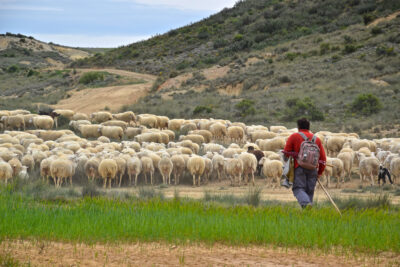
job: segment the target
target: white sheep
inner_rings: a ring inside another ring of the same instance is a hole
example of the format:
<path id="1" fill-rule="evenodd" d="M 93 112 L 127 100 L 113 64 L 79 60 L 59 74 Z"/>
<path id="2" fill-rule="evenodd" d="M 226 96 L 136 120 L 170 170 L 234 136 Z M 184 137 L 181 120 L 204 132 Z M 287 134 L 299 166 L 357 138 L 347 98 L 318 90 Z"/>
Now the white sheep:
<path id="1" fill-rule="evenodd" d="M 389 169 L 391 174 L 392 174 L 393 178 L 393 182 L 395 183 L 395 181 L 399 176 L 400 178 L 400 157 L 396 157 L 391 160 Z"/>
<path id="2" fill-rule="evenodd" d="M 98 130 L 99 131 L 100 131 L 102 136 L 105 136 L 111 139 L 113 139 L 122 140 L 123 134 L 123 130 L 121 127 L 117 126 L 105 126 L 101 125 Z"/>
<path id="3" fill-rule="evenodd" d="M 220 182 L 222 178 L 222 176 L 224 172 L 224 157 L 221 155 L 217 153 L 214 153 L 214 155 L 212 159 L 213 168 L 217 173 L 219 183 Z"/>
<path id="4" fill-rule="evenodd" d="M 119 187 L 121 186 L 122 178 L 126 171 L 127 164 L 125 159 L 122 157 L 115 157 L 114 159 L 117 164 L 117 176 L 119 176 L 119 182 L 118 184 L 118 179 L 116 179 L 116 184 L 117 182 Z"/>
<path id="5" fill-rule="evenodd" d="M 29 175 L 27 171 L 27 167 L 25 166 L 23 166 L 21 170 L 18 174 L 18 177 L 21 179 L 27 180 L 29 179 Z"/>
<path id="6" fill-rule="evenodd" d="M 163 182 L 163 184 L 171 184 L 171 180 L 170 177 L 173 170 L 173 163 L 170 158 L 169 156 L 170 155 L 166 153 L 164 154 L 163 154 L 161 159 L 158 163 L 158 168 L 162 176 Z"/>
<path id="7" fill-rule="evenodd" d="M 142 166 L 142 170 L 145 177 L 145 182 L 147 185 L 147 173 L 150 173 L 151 185 L 153 185 L 153 177 L 155 169 L 154 168 L 154 164 L 152 158 L 151 158 L 147 156 L 142 156 L 144 157 L 141 157 Z"/>
<path id="8" fill-rule="evenodd" d="M 224 169 L 226 174 L 231 181 L 231 186 L 235 185 L 237 180 L 239 186 L 240 186 L 242 173 L 243 173 L 243 163 L 238 154 L 234 154 L 233 158 L 229 158 L 225 159 L 225 164 Z"/>
<path id="9" fill-rule="evenodd" d="M 217 122 L 218 123 L 213 123 L 210 127 L 210 129 L 209 129 L 212 134 L 214 139 L 220 140 L 224 139 L 227 133 L 227 129 L 225 125 L 221 123 Z"/>
<path id="10" fill-rule="evenodd" d="M 255 185 L 254 174 L 257 169 L 257 159 L 254 154 L 244 152 L 239 155 L 239 159 L 241 159 L 243 163 L 243 173 L 245 184 L 246 185 L 248 184 L 249 174 L 251 175 L 252 179 L 252 184 Z"/>
<path id="11" fill-rule="evenodd" d="M 123 121 L 129 124 L 134 123 L 136 121 L 136 117 L 134 113 L 131 111 L 127 111 L 122 113 L 112 114 L 112 115 L 114 119 Z"/>
<path id="12" fill-rule="evenodd" d="M 8 128 L 12 129 L 25 130 L 25 123 L 24 119 L 22 115 L 16 115 L 12 116 L 5 116 L 1 117 L 0 122 L 2 122 L 4 124 L 4 128 L 6 129 Z"/>
<path id="13" fill-rule="evenodd" d="M 198 156 L 194 156 L 190 157 L 187 163 L 187 168 L 190 174 L 192 175 L 193 179 L 193 186 L 196 186 L 196 175 L 198 178 L 197 182 L 198 186 L 200 186 L 201 180 L 201 176 L 203 175 L 205 167 L 205 162 L 203 158 Z"/>
<path id="14" fill-rule="evenodd" d="M 91 121 L 94 123 L 102 123 L 113 119 L 112 114 L 109 112 L 103 111 L 99 111 L 101 112 L 96 112 L 91 114 L 90 117 Z"/>
<path id="15" fill-rule="evenodd" d="M 345 176 L 349 178 L 350 180 L 351 175 L 351 171 L 353 166 L 354 156 L 354 152 L 340 152 L 337 157 L 339 159 L 343 162 L 343 166 L 345 174 Z"/>
<path id="16" fill-rule="evenodd" d="M 22 169 L 22 165 L 18 158 L 12 158 L 12 159 L 8 161 L 8 162 L 12 168 L 13 172 L 13 175 L 14 177 L 18 175 L 18 174 Z"/>
<path id="17" fill-rule="evenodd" d="M 271 180 L 272 187 L 275 188 L 275 185 L 279 188 L 280 184 L 280 180 L 283 172 L 283 164 L 281 161 L 275 160 L 271 160 L 267 158 L 263 157 L 258 164 L 263 165 L 262 171 L 267 180 Z M 274 186 L 274 182 L 275 180 L 275 184 Z"/>
<path id="18" fill-rule="evenodd" d="M 129 182 L 131 186 L 132 184 L 132 175 L 135 175 L 135 186 L 136 188 L 137 184 L 138 177 L 142 170 L 142 163 L 140 159 L 136 157 L 133 157 L 127 160 L 127 171 L 129 178 Z"/>
<path id="19" fill-rule="evenodd" d="M 66 158 L 59 158 L 52 161 L 51 160 L 50 167 L 50 172 L 52 177 L 53 177 L 55 184 L 56 187 L 60 187 L 62 184 L 63 179 L 65 179 L 69 178 L 70 180 L 70 184 L 72 187 L 72 178 L 75 173 L 75 167 L 73 162 Z"/>
<path id="20" fill-rule="evenodd" d="M 242 127 L 238 126 L 229 126 L 227 130 L 227 136 L 231 141 L 238 142 L 243 142 L 244 135 L 244 131 Z"/>
<path id="21" fill-rule="evenodd" d="M 173 168 L 172 173 L 173 171 L 175 185 L 179 184 L 180 177 L 182 176 L 185 170 L 186 163 L 182 155 L 172 155 L 171 160 L 173 164 Z"/>
<path id="22" fill-rule="evenodd" d="M 108 181 L 108 187 L 111 188 L 111 185 L 112 179 L 115 179 L 118 170 L 118 166 L 115 160 L 113 159 L 103 159 L 100 163 L 98 169 L 98 171 L 101 177 L 104 179 L 104 183 L 103 187 L 106 188 Z"/>
<path id="23" fill-rule="evenodd" d="M 327 159 L 326 164 L 330 166 L 332 169 L 332 171 L 331 176 L 332 176 L 336 177 L 337 181 L 336 188 L 339 188 L 341 179 L 344 184 L 345 169 L 344 171 L 344 164 L 342 160 L 338 158 L 333 158 L 327 157 Z M 327 176 L 327 182 L 326 186 L 329 187 L 330 185 L 330 176 Z"/>
<path id="24" fill-rule="evenodd" d="M 45 115 L 40 115 L 42 116 L 37 116 L 32 118 L 33 124 L 35 128 L 40 129 L 49 130 L 53 128 L 54 122 L 53 118 L 49 116 Z"/>
<path id="25" fill-rule="evenodd" d="M 79 125 L 78 128 L 81 134 L 84 138 L 97 138 L 101 136 L 101 132 L 99 130 L 101 125 L 95 124 L 91 125 Z"/>
<path id="26" fill-rule="evenodd" d="M 358 158 L 359 162 L 359 166 L 360 178 L 361 182 L 365 181 L 367 176 L 369 176 L 371 180 L 371 185 L 374 185 L 374 178 L 378 177 L 379 167 L 379 160 L 375 157 L 374 156 L 370 157 L 366 157 L 366 155 L 362 153 L 358 152 L 356 152 L 356 157 Z"/>
<path id="27" fill-rule="evenodd" d="M 93 157 L 89 159 L 88 159 L 85 164 L 84 167 L 84 171 L 89 180 L 93 181 L 98 177 L 99 177 L 98 169 L 100 162 L 99 158 Z"/>
<path id="28" fill-rule="evenodd" d="M 13 172 L 12 168 L 9 163 L 2 161 L 0 161 L 0 178 L 1 180 L 5 180 L 5 184 L 7 185 L 7 181 L 13 177 Z"/>
<path id="29" fill-rule="evenodd" d="M 83 113 L 76 113 L 72 116 L 71 120 L 77 121 L 82 120 L 90 121 L 89 120 L 89 116 L 87 114 Z"/>
<path id="30" fill-rule="evenodd" d="M 213 171 L 213 167 L 212 160 L 209 158 L 205 156 L 203 156 L 203 157 L 205 164 L 204 174 L 203 172 L 205 183 L 209 183 L 208 182 Z"/>

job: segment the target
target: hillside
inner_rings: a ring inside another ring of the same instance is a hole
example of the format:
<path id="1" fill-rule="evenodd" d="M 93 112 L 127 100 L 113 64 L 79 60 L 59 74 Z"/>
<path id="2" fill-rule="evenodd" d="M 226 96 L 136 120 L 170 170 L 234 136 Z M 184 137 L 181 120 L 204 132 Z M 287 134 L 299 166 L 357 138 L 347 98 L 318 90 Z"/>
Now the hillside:
<path id="1" fill-rule="evenodd" d="M 366 130 L 377 135 L 394 134 L 387 132 L 399 118 L 400 64 L 400 2 L 393 0 L 374 1 L 370 0 L 274 1 L 248 0 L 238 2 L 233 8 L 224 10 L 199 22 L 168 32 L 145 41 L 118 48 L 92 57 L 75 61 L 72 66 L 101 67 L 107 66 L 159 75 L 151 94 L 128 108 L 138 112 L 165 114 L 171 117 L 220 117 L 254 123 L 285 123 L 291 127 L 296 117 L 304 115 L 318 122 L 316 127 L 357 131 L 361 133 Z"/>
<path id="2" fill-rule="evenodd" d="M 0 109 L 8 109 L 23 108 L 36 112 L 39 104 L 53 105 L 64 99 L 62 103 L 68 107 L 70 102 L 77 104 L 83 101 L 82 108 L 90 110 L 101 107 L 121 108 L 125 104 L 130 104 L 136 102 L 124 100 L 120 105 L 112 103 L 119 100 L 114 95 L 133 88 L 143 96 L 150 88 L 153 80 L 152 76 L 136 74 L 129 72 L 116 71 L 112 69 L 98 69 L 86 70 L 67 68 L 67 65 L 73 61 L 108 49 L 87 49 L 72 48 L 44 42 L 19 34 L 8 33 L 0 35 Z M 112 91 L 105 97 L 106 102 L 87 98 L 94 94 L 104 95 L 104 91 Z M 74 94 L 78 92 L 86 97 L 77 98 Z"/>

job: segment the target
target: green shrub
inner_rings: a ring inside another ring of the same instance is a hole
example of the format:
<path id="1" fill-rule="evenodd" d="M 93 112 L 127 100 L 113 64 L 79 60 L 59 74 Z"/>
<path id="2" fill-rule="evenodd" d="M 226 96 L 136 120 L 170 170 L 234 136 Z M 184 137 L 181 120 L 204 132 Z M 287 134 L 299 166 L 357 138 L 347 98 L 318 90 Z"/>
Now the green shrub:
<path id="1" fill-rule="evenodd" d="M 202 113 L 212 113 L 212 107 L 210 106 L 203 106 L 199 105 L 201 106 L 196 106 L 194 110 L 193 109 L 193 114 L 196 115 Z"/>
<path id="2" fill-rule="evenodd" d="M 283 119 L 287 121 L 293 121 L 299 118 L 300 117 L 305 117 L 311 120 L 316 121 L 322 121 L 326 118 L 324 118 L 324 114 L 318 109 L 312 100 L 308 97 L 307 97 L 303 99 L 296 98 L 288 99 L 286 102 L 287 109 L 286 107 L 284 114 Z"/>
<path id="3" fill-rule="evenodd" d="M 368 116 L 378 112 L 382 109 L 382 104 L 379 98 L 376 96 L 372 94 L 359 94 L 350 105 L 350 111 L 357 114 Z"/>
<path id="4" fill-rule="evenodd" d="M 87 72 L 82 75 L 79 80 L 79 83 L 87 85 L 88 84 L 92 83 L 96 81 L 103 81 L 104 79 L 104 73 L 100 72 Z"/>
<path id="5" fill-rule="evenodd" d="M 369 13 L 363 15 L 363 20 L 365 25 L 369 24 L 371 22 L 376 19 L 376 15 Z"/>
<path id="6" fill-rule="evenodd" d="M 345 54 L 349 54 L 355 52 L 357 49 L 357 47 L 353 45 L 349 44 L 346 44 L 343 50 L 344 55 Z"/>
<path id="7" fill-rule="evenodd" d="M 213 46 L 215 50 L 216 49 L 224 47 L 228 45 L 229 44 L 228 41 L 222 38 L 216 40 L 213 42 Z"/>
<path id="8" fill-rule="evenodd" d="M 371 31 L 372 34 L 375 35 L 383 33 L 383 31 L 380 27 L 376 26 L 372 28 Z"/>
<path id="9" fill-rule="evenodd" d="M 321 43 L 320 46 L 320 55 L 323 55 L 329 52 L 330 50 L 330 44 L 328 43 Z"/>
<path id="10" fill-rule="evenodd" d="M 20 68 L 18 67 L 20 66 L 14 65 L 10 65 L 12 66 L 8 67 L 6 71 L 9 73 L 13 73 L 18 72 Z"/>
<path id="11" fill-rule="evenodd" d="M 291 61 L 292 61 L 297 57 L 301 55 L 300 53 L 288 52 L 290 53 L 286 53 L 285 58 Z"/>
<path id="12" fill-rule="evenodd" d="M 234 37 L 234 41 L 239 41 L 243 40 L 244 36 L 241 34 L 236 34 Z"/>
<path id="13" fill-rule="evenodd" d="M 388 56 L 392 56 L 396 54 L 393 47 L 387 47 L 384 45 L 379 45 L 376 49 L 376 54 L 380 56 L 383 55 Z"/>
<path id="14" fill-rule="evenodd" d="M 253 100 L 245 99 L 235 105 L 235 107 L 239 112 L 238 116 L 245 117 L 249 115 L 254 115 L 255 113 L 254 101 Z"/>

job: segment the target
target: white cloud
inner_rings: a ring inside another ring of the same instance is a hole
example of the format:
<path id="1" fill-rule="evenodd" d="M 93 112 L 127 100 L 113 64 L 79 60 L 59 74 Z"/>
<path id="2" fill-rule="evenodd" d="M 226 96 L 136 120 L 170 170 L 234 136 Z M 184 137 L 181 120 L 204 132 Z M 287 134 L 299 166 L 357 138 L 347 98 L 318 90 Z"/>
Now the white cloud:
<path id="1" fill-rule="evenodd" d="M 219 11 L 226 7 L 233 7 L 237 0 L 194 0 L 196 1 L 190 0 L 111 0 L 114 1 L 119 1 L 119 2 L 123 1 L 139 3 L 145 5 L 159 6 L 163 6 L 181 9 L 186 10 L 213 11 Z"/>
<path id="2" fill-rule="evenodd" d="M 135 36 L 127 35 L 108 35 L 94 36 L 84 35 L 62 34 L 27 34 L 25 35 L 33 36 L 35 39 L 46 42 L 51 42 L 62 45 L 74 47 L 92 47 L 111 48 L 115 48 L 119 46 L 131 44 L 132 43 L 150 38 L 152 36 L 147 36 L 133 35 Z"/>
<path id="3" fill-rule="evenodd" d="M 7 10 L 26 11 L 63 11 L 63 9 L 59 8 L 48 7 L 44 6 L 35 6 L 17 5 L 3 5 L 5 6 L 0 6 L 0 10 Z"/>

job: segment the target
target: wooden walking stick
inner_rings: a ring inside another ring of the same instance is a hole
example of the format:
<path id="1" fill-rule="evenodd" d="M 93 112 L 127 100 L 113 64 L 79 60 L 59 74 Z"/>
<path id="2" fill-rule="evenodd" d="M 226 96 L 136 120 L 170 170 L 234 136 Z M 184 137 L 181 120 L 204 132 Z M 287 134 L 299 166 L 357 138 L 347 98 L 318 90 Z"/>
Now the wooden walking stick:
<path id="1" fill-rule="evenodd" d="M 328 192 L 318 178 L 318 182 L 321 187 L 325 193 L 332 204 L 338 212 L 340 215 L 341 217 L 342 215 L 339 209 L 333 200 Z"/>

